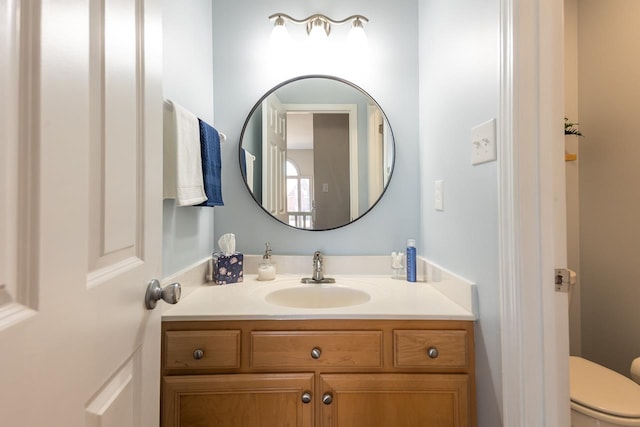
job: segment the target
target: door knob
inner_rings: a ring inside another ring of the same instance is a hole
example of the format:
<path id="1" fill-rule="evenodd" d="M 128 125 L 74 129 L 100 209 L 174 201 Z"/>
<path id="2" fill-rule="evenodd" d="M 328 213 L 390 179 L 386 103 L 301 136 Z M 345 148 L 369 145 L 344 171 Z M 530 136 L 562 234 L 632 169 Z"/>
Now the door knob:
<path id="1" fill-rule="evenodd" d="M 173 283 L 167 286 L 163 289 L 157 279 L 154 279 L 149 282 L 145 296 L 145 305 L 147 309 L 154 309 L 158 300 L 163 299 L 166 303 L 175 304 L 180 300 L 181 292 L 181 287 L 179 283 Z"/>

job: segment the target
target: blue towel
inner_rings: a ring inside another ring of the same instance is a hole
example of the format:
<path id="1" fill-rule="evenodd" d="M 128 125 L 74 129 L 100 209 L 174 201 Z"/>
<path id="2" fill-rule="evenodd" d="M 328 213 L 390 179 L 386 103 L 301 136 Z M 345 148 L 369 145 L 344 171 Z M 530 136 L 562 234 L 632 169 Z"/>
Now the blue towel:
<path id="1" fill-rule="evenodd" d="M 245 155 L 246 150 L 243 148 L 242 147 L 240 154 L 240 164 L 242 176 L 246 179 L 245 180 L 247 179 L 246 164 L 246 153 Z"/>
<path id="2" fill-rule="evenodd" d="M 208 200 L 197 206 L 223 206 L 221 178 L 221 163 L 220 140 L 218 131 L 204 121 L 199 119 L 201 151 L 203 177 L 205 192 Z"/>

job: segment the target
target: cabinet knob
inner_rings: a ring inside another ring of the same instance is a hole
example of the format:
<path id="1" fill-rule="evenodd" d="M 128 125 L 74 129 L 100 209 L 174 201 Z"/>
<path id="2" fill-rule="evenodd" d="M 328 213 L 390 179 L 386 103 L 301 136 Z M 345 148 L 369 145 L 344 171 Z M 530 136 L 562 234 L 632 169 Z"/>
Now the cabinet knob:
<path id="1" fill-rule="evenodd" d="M 310 392 L 309 391 L 305 391 L 302 395 L 301 398 L 302 402 L 306 404 L 310 403 L 312 399 L 312 396 Z"/>
<path id="2" fill-rule="evenodd" d="M 194 359 L 199 360 L 203 358 L 204 356 L 204 351 L 201 349 L 196 349 L 195 351 L 194 349 L 193 355 Z"/>
<path id="3" fill-rule="evenodd" d="M 438 349 L 434 347 L 430 347 L 427 351 L 428 356 L 433 359 L 437 358 L 439 354 Z"/>
<path id="4" fill-rule="evenodd" d="M 332 394 L 330 393 L 325 393 L 322 398 L 322 402 L 326 405 L 330 405 L 332 403 L 333 399 Z"/>
<path id="5" fill-rule="evenodd" d="M 321 356 L 321 349 L 317 347 L 316 347 L 311 350 L 311 357 L 314 359 L 319 359 Z"/>

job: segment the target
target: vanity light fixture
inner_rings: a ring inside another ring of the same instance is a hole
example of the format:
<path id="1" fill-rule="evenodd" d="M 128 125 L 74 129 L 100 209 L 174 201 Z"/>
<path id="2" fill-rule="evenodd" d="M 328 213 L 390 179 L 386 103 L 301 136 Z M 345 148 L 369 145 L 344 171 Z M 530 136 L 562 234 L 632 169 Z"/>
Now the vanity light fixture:
<path id="1" fill-rule="evenodd" d="M 275 20 L 274 27 L 271 34 L 270 39 L 270 46 L 275 49 L 288 46 L 290 42 L 290 37 L 288 32 L 286 28 L 284 19 L 279 15 Z"/>
<path id="2" fill-rule="evenodd" d="M 286 29 L 285 25 L 287 21 L 296 24 L 302 24 L 306 25 L 306 30 L 310 38 L 318 40 L 327 38 L 331 32 L 331 25 L 338 25 L 351 22 L 352 26 L 348 38 L 351 39 L 357 39 L 359 43 L 366 42 L 366 36 L 364 32 L 364 27 L 363 22 L 370 21 L 365 16 L 359 15 L 353 15 L 341 20 L 335 20 L 323 14 L 315 14 L 303 19 L 296 19 L 284 13 L 278 13 L 270 15 L 268 19 L 274 21 L 274 26 L 272 34 L 272 39 L 280 36 L 275 35 L 285 33 Z"/>

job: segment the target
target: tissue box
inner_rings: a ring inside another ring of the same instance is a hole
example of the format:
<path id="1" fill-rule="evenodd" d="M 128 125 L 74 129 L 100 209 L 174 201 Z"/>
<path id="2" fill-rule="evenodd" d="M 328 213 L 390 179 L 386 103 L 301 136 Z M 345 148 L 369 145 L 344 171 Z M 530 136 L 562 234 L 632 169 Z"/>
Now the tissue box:
<path id="1" fill-rule="evenodd" d="M 226 255 L 222 253 L 212 253 L 213 263 L 213 278 L 216 283 L 220 285 L 242 282 L 243 280 L 243 253 L 234 253 L 230 255 Z"/>

